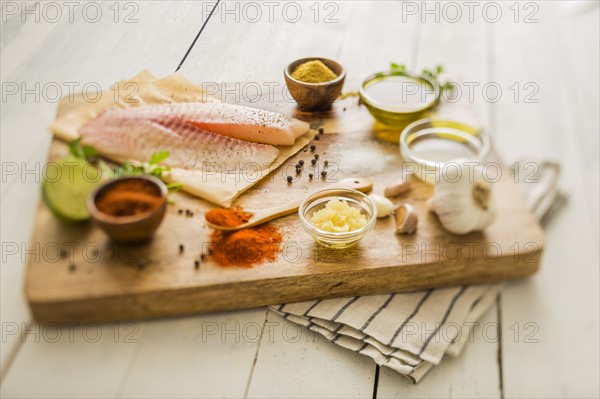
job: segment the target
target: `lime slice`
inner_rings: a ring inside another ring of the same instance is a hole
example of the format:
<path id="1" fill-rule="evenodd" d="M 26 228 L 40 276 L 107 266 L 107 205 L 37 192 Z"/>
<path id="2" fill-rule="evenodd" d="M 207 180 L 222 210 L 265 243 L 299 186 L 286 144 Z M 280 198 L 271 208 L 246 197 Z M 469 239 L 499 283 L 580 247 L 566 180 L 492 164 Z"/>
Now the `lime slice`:
<path id="1" fill-rule="evenodd" d="M 86 205 L 87 199 L 89 195 L 101 182 L 101 174 L 96 166 L 80 159 L 72 158 L 68 158 L 55 162 L 49 163 L 44 170 L 44 180 L 42 184 L 42 196 L 45 203 L 55 215 L 67 221 L 74 222 L 84 221 L 90 218 Z"/>

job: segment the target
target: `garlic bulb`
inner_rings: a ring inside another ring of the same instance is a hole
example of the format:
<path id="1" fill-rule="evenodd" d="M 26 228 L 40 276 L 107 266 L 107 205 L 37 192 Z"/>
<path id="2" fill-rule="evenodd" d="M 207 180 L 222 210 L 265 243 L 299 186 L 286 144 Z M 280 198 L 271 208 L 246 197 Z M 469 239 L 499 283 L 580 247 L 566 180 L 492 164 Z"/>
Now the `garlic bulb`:
<path id="1" fill-rule="evenodd" d="M 430 202 L 431 208 L 437 215 L 444 228 L 455 234 L 466 234 L 470 232 L 482 230 L 488 226 L 494 221 L 496 214 L 495 204 L 492 194 L 492 185 L 483 177 L 483 169 L 465 160 L 460 159 L 452 162 L 458 167 L 447 167 L 448 173 L 441 176 L 439 182 L 435 184 L 434 194 Z"/>
<path id="2" fill-rule="evenodd" d="M 370 194 L 369 196 L 375 205 L 377 212 L 377 218 L 381 218 L 389 216 L 392 212 L 394 208 L 394 204 L 387 198 L 377 194 Z"/>

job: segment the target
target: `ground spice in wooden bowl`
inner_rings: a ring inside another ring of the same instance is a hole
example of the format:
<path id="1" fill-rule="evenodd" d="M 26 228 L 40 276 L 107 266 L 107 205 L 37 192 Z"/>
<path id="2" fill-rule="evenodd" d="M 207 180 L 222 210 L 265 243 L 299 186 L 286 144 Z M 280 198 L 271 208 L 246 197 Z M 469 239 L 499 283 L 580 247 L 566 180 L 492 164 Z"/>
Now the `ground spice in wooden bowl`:
<path id="1" fill-rule="evenodd" d="M 98 210 L 106 214 L 113 216 L 135 216 L 151 212 L 160 206 L 162 202 L 161 193 L 156 186 L 144 180 L 128 179 L 115 182 L 111 187 L 96 198 L 95 203 Z"/>
<path id="2" fill-rule="evenodd" d="M 168 190 L 165 184 L 157 178 L 146 175 L 139 175 L 132 177 L 124 178 L 107 182 L 90 195 L 88 199 L 87 207 L 92 218 L 113 240 L 123 243 L 137 243 L 149 240 L 161 224 L 166 212 Z"/>
<path id="3" fill-rule="evenodd" d="M 330 81 L 336 79 L 338 75 L 335 74 L 329 67 L 319 60 L 313 60 L 301 64 L 296 67 L 290 77 L 303 82 L 312 83 L 321 83 Z"/>

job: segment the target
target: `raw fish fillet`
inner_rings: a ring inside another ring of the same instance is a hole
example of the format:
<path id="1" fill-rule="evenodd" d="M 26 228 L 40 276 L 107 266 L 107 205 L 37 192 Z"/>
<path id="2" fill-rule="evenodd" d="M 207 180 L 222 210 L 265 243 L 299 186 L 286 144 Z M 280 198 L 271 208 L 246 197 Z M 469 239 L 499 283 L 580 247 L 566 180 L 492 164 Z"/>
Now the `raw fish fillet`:
<path id="1" fill-rule="evenodd" d="M 163 163 L 169 166 L 194 170 L 219 170 L 223 172 L 233 171 L 256 166 L 263 170 L 279 156 L 279 150 L 271 145 L 252 143 L 205 130 L 200 128 L 190 121 L 189 116 L 182 110 L 190 107 L 164 106 L 163 105 L 122 110 L 108 110 L 79 129 L 83 144 L 95 147 L 101 154 L 120 161 L 127 160 L 149 161 L 153 153 L 164 150 L 170 151 L 170 155 Z"/>
<path id="2" fill-rule="evenodd" d="M 296 139 L 308 131 L 310 127 L 308 123 L 281 114 L 268 111 L 224 103 L 214 102 L 210 103 L 196 103 L 186 104 L 182 103 L 162 106 L 181 113 L 192 120 L 194 125 L 204 129 L 242 140 L 258 143 L 277 145 L 293 145 Z"/>
<path id="3" fill-rule="evenodd" d="M 170 119 L 175 117 L 199 128 L 242 140 L 257 143 L 276 145 L 293 145 L 296 139 L 308 131 L 310 127 L 308 123 L 273 112 L 225 103 L 212 102 L 210 103 L 172 103 L 132 108 L 127 110 L 113 111 L 124 117 L 139 119 L 151 119 L 160 121 L 166 118 Z"/>

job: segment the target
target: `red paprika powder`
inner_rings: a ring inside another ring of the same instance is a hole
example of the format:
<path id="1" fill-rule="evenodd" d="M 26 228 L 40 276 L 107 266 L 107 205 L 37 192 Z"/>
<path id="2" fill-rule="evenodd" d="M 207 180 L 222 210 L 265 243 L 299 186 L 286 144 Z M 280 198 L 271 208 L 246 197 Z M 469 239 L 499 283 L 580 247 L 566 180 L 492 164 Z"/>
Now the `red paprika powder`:
<path id="1" fill-rule="evenodd" d="M 216 225 L 228 227 L 237 227 L 249 221 L 253 214 L 253 213 L 244 211 L 240 208 L 228 209 L 220 208 L 222 209 L 212 209 L 206 213 L 205 218 L 209 223 Z"/>
<path id="2" fill-rule="evenodd" d="M 152 184 L 143 180 L 129 179 L 115 182 L 109 189 L 96 199 L 96 207 L 102 212 L 114 216 L 132 216 L 150 212 L 160 206 L 162 202 L 161 195 L 157 188 Z"/>
<path id="3" fill-rule="evenodd" d="M 278 228 L 270 225 L 261 225 L 256 227 L 238 230 L 230 233 L 217 230 L 213 231 L 211 235 L 211 239 L 213 259 L 221 266 L 235 266 L 250 267 L 254 264 L 262 263 L 266 261 L 272 262 L 276 260 L 278 254 L 281 250 L 280 246 L 283 240 L 283 237 Z"/>

